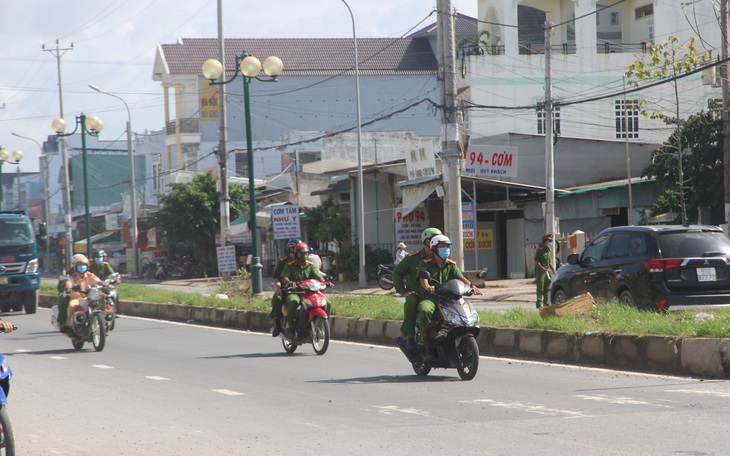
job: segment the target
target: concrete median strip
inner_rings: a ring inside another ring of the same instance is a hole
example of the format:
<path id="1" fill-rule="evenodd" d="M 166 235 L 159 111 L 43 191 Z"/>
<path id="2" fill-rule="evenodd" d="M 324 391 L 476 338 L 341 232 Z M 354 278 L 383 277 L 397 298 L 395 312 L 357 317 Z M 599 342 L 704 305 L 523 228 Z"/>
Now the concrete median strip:
<path id="1" fill-rule="evenodd" d="M 532 359 L 587 366 L 623 369 L 634 371 L 716 378 L 730 378 L 730 339 L 684 338 L 661 336 L 600 333 L 569 334 L 551 330 L 483 327 L 477 340 L 482 355 Z M 164 304 L 133 301 L 120 301 L 118 305 L 119 314 L 268 333 L 272 324 L 266 312 L 168 303 Z M 352 318 L 332 316 L 330 320 L 332 339 L 337 340 L 347 340 L 395 346 L 394 338 L 400 335 L 400 321 L 385 321 L 367 318 Z M 40 295 L 40 306 L 49 308 L 56 303 L 57 296 Z"/>

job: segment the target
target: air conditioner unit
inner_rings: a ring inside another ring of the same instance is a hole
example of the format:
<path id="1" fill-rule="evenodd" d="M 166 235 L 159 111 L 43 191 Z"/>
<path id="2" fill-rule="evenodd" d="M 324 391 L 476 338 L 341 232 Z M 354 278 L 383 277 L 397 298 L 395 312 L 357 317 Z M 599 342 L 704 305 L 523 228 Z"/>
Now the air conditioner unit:
<path id="1" fill-rule="evenodd" d="M 601 210 L 601 214 L 605 216 L 612 216 L 619 215 L 620 213 L 620 208 L 619 208 L 613 207 L 615 208 L 602 208 Z"/>

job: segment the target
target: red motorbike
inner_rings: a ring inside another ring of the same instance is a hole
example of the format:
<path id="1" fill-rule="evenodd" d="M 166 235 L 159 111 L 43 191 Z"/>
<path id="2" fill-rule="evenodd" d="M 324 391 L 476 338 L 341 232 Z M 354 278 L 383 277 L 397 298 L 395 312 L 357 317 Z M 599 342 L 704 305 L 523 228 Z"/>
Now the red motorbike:
<path id="1" fill-rule="evenodd" d="M 294 353 L 298 346 L 311 342 L 316 355 L 323 355 L 327 350 L 330 339 L 330 326 L 328 316 L 330 307 L 323 292 L 328 286 L 327 282 L 314 279 L 307 279 L 284 289 L 288 293 L 293 293 L 299 295 L 299 305 L 294 319 L 295 323 L 294 337 L 290 339 L 285 336 L 283 331 L 281 336 L 284 349 L 287 353 Z M 286 305 L 282 305 L 283 314 L 286 315 Z"/>

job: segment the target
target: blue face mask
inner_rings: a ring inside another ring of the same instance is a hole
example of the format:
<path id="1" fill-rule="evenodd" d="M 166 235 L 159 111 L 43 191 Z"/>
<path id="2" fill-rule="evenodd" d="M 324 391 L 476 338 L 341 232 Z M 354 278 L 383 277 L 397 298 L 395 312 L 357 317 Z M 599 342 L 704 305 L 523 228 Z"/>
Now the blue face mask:
<path id="1" fill-rule="evenodd" d="M 95 258 L 94 260 L 96 264 L 97 264 L 101 265 L 103 261 L 103 259 L 101 258 Z"/>
<path id="2" fill-rule="evenodd" d="M 88 267 L 85 265 L 78 265 L 76 268 L 77 272 L 81 273 L 85 273 L 87 271 Z"/>
<path id="3" fill-rule="evenodd" d="M 439 257 L 443 259 L 447 259 L 450 255 L 450 253 L 451 249 L 448 247 L 442 247 L 438 249 L 438 253 Z"/>
<path id="4" fill-rule="evenodd" d="M 547 242 L 547 246 L 550 247 L 552 247 L 553 243 L 551 242 Z"/>

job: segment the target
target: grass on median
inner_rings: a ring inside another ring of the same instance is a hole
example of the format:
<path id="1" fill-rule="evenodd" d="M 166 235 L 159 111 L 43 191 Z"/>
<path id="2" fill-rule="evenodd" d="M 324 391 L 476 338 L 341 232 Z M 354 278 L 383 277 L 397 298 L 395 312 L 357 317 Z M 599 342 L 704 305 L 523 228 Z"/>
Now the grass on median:
<path id="1" fill-rule="evenodd" d="M 724 310 L 702 311 L 682 311 L 663 313 L 643 311 L 621 305 L 616 302 L 607 303 L 599 300 L 591 313 L 584 315 L 566 315 L 544 319 L 532 309 L 513 309 L 503 313 L 495 312 L 480 312 L 480 326 L 557 330 L 568 333 L 606 332 L 645 335 L 661 335 L 683 337 L 730 338 L 730 311 Z M 162 290 L 144 285 L 123 283 L 118 286 L 121 301 L 142 301 L 244 309 L 269 312 L 270 308 L 270 294 L 265 298 L 253 298 L 238 295 L 228 286 L 222 286 L 219 292 L 227 292 L 231 299 L 225 300 L 192 292 Z M 332 315 L 351 317 L 361 317 L 385 320 L 401 320 L 403 316 L 403 301 L 395 298 L 395 294 L 373 296 L 350 293 L 327 293 Z M 57 294 L 55 286 L 43 284 L 40 292 L 49 295 Z"/>

